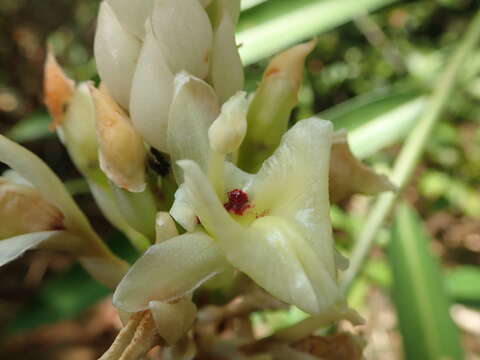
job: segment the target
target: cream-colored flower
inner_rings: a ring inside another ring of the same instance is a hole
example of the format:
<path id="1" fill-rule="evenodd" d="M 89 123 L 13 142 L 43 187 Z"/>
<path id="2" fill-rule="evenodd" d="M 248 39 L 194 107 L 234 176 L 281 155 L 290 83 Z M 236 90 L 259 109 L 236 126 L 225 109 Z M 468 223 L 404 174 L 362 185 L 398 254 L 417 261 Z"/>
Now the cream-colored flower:
<path id="1" fill-rule="evenodd" d="M 344 301 L 337 285 L 337 263 L 329 215 L 328 183 L 330 152 L 333 135 L 331 123 L 317 119 L 303 120 L 293 127 L 284 137 L 280 146 L 256 175 L 246 174 L 225 160 L 225 154 L 215 154 L 214 150 L 194 152 L 190 149 L 203 149 L 208 142 L 208 129 L 215 119 L 215 114 L 199 109 L 215 107 L 216 99 L 207 84 L 196 78 L 190 77 L 181 81 L 174 98 L 183 98 L 191 107 L 181 113 L 182 132 L 175 129 L 177 103 L 174 99 L 171 111 L 169 139 L 177 147 L 171 154 L 173 160 L 179 160 L 179 177 L 184 183 L 181 189 L 183 199 L 197 217 L 199 223 L 194 232 L 176 237 L 154 246 L 136 263 L 117 289 L 114 299 L 116 306 L 127 311 L 141 311 L 152 300 L 168 301 L 183 296 L 217 273 L 232 266 L 247 274 L 258 284 L 279 299 L 295 305 L 312 314 L 318 314 Z M 154 273 L 169 273 L 153 285 L 149 280 Z M 187 138 L 185 129 L 197 127 Z M 222 172 L 213 171 L 219 160 Z M 220 196 L 214 185 L 222 184 Z M 181 224 L 183 219 L 176 218 Z"/>

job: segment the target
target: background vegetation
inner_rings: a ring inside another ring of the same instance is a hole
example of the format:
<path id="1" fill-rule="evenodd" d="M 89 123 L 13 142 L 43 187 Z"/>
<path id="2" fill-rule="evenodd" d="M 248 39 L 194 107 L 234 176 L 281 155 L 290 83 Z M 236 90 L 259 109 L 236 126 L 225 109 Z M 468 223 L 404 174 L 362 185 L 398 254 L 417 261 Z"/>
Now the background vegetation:
<path id="1" fill-rule="evenodd" d="M 412 176 L 393 177 L 408 180 L 397 206 L 381 227 L 372 223 L 372 203 L 367 197 L 357 196 L 332 210 L 337 242 L 342 251 L 353 256 L 353 268 L 362 264 L 362 250 L 353 246 L 360 239 L 365 251 L 373 239 L 374 245 L 354 283 L 346 282 L 351 304 L 368 320 L 363 332 L 368 343 L 365 355 L 369 359 L 438 359 L 447 356 L 452 359 L 480 359 L 480 48 L 464 42 L 470 23 L 478 10 L 477 0 L 423 0 L 411 1 L 377 0 L 243 0 L 243 11 L 238 29 L 242 57 L 247 65 L 247 86 L 251 91 L 260 78 L 268 57 L 278 50 L 316 35 L 319 45 L 309 58 L 299 106 L 292 115 L 292 122 L 316 114 L 333 121 L 336 127 L 349 129 L 351 145 L 357 155 L 381 171 L 390 172 L 400 152 L 416 155 L 423 149 L 421 163 L 413 162 Z M 0 131 L 34 150 L 64 179 L 79 202 L 115 250 L 126 257 L 135 258 L 135 253 L 123 238 L 105 223 L 57 138 L 48 129 L 49 117 L 42 103 L 42 69 L 47 44 L 51 45 L 70 75 L 78 81 L 97 78 L 92 52 L 92 44 L 98 0 L 0 0 Z M 34 252 L 0 270 L 0 324 L 2 331 L 0 359 L 95 359 L 110 343 L 119 325 L 106 289 L 97 284 L 65 255 Z M 260 314 L 254 317 L 260 331 L 265 333 L 299 320 L 305 315 L 293 310 L 289 312 Z M 424 146 L 406 147 L 429 116 L 435 125 Z M 453 79 L 448 77 L 459 44 L 467 61 L 459 61 Z M 442 90 L 448 88 L 437 110 L 430 98 Z M 375 217 L 383 219 L 387 213 L 384 199 L 384 210 L 377 203 Z"/>

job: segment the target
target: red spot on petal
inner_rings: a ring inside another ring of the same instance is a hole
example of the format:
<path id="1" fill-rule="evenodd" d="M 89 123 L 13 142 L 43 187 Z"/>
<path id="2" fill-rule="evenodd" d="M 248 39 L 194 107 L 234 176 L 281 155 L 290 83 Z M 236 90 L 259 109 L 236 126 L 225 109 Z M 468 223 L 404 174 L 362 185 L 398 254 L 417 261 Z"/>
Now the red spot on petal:
<path id="1" fill-rule="evenodd" d="M 245 211 L 251 207 L 248 196 L 245 192 L 239 189 L 235 189 L 227 193 L 228 198 L 228 202 L 224 204 L 226 210 L 237 215 L 243 215 Z"/>

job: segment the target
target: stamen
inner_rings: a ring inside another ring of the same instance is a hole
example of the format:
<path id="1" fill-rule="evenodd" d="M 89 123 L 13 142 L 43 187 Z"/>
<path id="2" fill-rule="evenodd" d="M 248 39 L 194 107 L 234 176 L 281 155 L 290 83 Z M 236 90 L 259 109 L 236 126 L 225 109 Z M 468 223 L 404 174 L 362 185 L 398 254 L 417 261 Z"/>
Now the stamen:
<path id="1" fill-rule="evenodd" d="M 251 207 L 248 196 L 245 192 L 239 189 L 234 189 L 227 193 L 228 198 L 228 202 L 224 204 L 225 209 L 233 214 L 241 216 L 247 210 Z"/>

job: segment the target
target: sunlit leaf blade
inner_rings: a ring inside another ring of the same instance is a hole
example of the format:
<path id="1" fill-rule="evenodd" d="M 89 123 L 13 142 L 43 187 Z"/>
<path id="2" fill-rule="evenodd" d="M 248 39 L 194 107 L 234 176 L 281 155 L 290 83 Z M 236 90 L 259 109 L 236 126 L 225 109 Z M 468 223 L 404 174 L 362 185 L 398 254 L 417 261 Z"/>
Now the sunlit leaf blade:
<path id="1" fill-rule="evenodd" d="M 350 21 L 356 17 L 396 1 L 396 0 L 297 0 L 270 0 L 243 12 L 238 26 L 237 41 L 241 45 L 240 52 L 244 64 L 248 65 L 267 57 L 295 43 L 325 32 Z"/>
<path id="2" fill-rule="evenodd" d="M 459 333 L 449 315 L 449 300 L 445 294 L 440 267 L 430 250 L 428 240 L 421 227 L 421 221 L 413 209 L 403 203 L 397 210 L 392 237 L 389 249 L 389 255 L 393 273 L 394 285 L 392 292 L 397 311 L 400 329 L 402 334 L 406 357 L 408 359 L 436 360 L 441 359 L 463 359 L 463 352 L 459 342 Z"/>
<path id="3" fill-rule="evenodd" d="M 319 114 L 319 117 L 332 121 L 336 130 L 341 129 L 347 129 L 349 143 L 353 153 L 359 158 L 363 159 L 374 154 L 381 149 L 394 144 L 399 140 L 405 137 L 414 125 L 427 100 L 416 91 L 411 91 L 392 92 L 381 96 L 373 94 L 363 95 L 344 102 Z"/>

